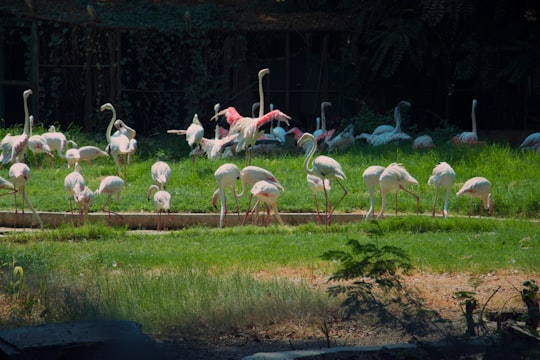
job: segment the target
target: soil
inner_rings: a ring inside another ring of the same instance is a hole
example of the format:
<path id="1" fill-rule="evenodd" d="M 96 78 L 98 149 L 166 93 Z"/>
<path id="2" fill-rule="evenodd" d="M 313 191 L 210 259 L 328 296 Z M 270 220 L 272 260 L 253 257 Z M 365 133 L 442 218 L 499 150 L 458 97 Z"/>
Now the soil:
<path id="1" fill-rule="evenodd" d="M 517 271 L 490 273 L 482 275 L 454 274 L 449 273 L 435 274 L 420 272 L 404 277 L 404 283 L 417 289 L 424 300 L 425 307 L 437 312 L 446 322 L 433 325 L 428 334 L 421 336 L 410 335 L 404 329 L 390 325 L 383 325 L 373 319 L 345 320 L 330 316 L 326 321 L 328 338 L 322 331 L 322 324 L 296 319 L 286 322 L 243 329 L 238 329 L 233 333 L 194 340 L 167 338 L 155 339 L 166 357 L 173 359 L 218 360 L 239 359 L 255 353 L 312 349 L 340 346 L 362 346 L 435 341 L 452 336 L 464 335 L 466 329 L 466 325 L 459 301 L 455 296 L 456 291 L 473 291 L 480 307 L 487 303 L 484 319 L 487 323 L 488 329 L 482 335 L 495 331 L 496 323 L 487 319 L 490 312 L 504 311 L 525 313 L 525 307 L 520 298 L 519 294 L 523 281 L 535 278 L 536 274 L 527 274 Z M 300 271 L 283 270 L 273 274 L 261 273 L 256 275 L 262 278 L 273 276 L 287 277 L 293 281 L 303 280 L 313 286 L 322 287 L 326 286 L 327 277 Z M 359 356 L 353 359 L 364 359 Z M 364 357 L 374 359 L 379 357 Z"/>

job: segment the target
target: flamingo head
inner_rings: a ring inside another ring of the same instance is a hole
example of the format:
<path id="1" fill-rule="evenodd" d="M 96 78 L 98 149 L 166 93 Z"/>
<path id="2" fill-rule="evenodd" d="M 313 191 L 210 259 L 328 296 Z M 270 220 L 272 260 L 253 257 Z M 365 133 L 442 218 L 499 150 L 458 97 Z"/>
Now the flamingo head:
<path id="1" fill-rule="evenodd" d="M 472 102 L 472 108 L 475 109 L 477 108 L 477 99 L 473 99 Z"/>
<path id="2" fill-rule="evenodd" d="M 216 115 L 220 110 L 220 103 L 216 103 L 214 106 L 214 111 Z"/>
<path id="3" fill-rule="evenodd" d="M 100 111 L 110 110 L 113 111 L 114 109 L 113 105 L 110 103 L 106 103 L 104 104 L 100 107 Z"/>
<path id="4" fill-rule="evenodd" d="M 321 105 L 321 109 L 323 109 L 327 107 L 331 107 L 332 105 L 332 103 L 327 101 L 326 102 L 322 102 Z"/>
<path id="5" fill-rule="evenodd" d="M 314 144 L 316 143 L 316 140 L 314 136 L 310 133 L 304 133 L 299 139 L 297 142 L 297 144 L 300 148 L 301 147 L 306 143 L 310 142 Z"/>
<path id="6" fill-rule="evenodd" d="M 261 79 L 266 75 L 270 73 L 270 72 L 269 68 L 263 68 L 265 69 L 261 69 L 258 74 L 259 79 Z"/>
<path id="7" fill-rule="evenodd" d="M 24 91 L 23 94 L 23 98 L 26 99 L 32 94 L 32 90 L 30 89 L 28 89 Z"/>

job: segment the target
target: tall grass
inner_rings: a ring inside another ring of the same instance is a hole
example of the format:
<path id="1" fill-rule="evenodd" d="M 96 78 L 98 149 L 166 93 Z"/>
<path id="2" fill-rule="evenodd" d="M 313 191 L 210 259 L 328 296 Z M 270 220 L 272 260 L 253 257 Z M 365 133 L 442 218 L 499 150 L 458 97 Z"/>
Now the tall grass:
<path id="1" fill-rule="evenodd" d="M 540 236 L 537 223 L 527 220 L 506 220 L 457 217 L 446 219 L 409 215 L 381 221 L 331 225 L 327 233 L 322 226 L 308 224 L 294 227 L 272 226 L 265 228 L 251 226 L 220 229 L 196 227 L 158 235 L 139 234 L 102 226 L 92 225 L 75 228 L 68 226 L 58 229 L 36 232 L 7 234 L 0 249 L 0 264 L 15 262 L 23 268 L 34 289 L 41 279 L 47 284 L 47 316 L 37 321 L 53 321 L 104 318 L 130 319 L 142 323 L 146 330 L 154 334 L 197 335 L 199 331 L 209 334 L 249 326 L 260 326 L 292 318 L 309 323 L 321 324 L 326 313 L 339 313 L 339 299 L 327 297 L 322 286 L 312 286 L 309 281 L 316 277 L 327 277 L 335 270 L 333 261 L 323 261 L 319 256 L 328 250 L 345 250 L 348 239 L 400 246 L 410 257 L 417 270 L 431 272 L 455 272 L 477 274 L 501 271 L 518 271 L 527 276 L 537 273 Z"/>

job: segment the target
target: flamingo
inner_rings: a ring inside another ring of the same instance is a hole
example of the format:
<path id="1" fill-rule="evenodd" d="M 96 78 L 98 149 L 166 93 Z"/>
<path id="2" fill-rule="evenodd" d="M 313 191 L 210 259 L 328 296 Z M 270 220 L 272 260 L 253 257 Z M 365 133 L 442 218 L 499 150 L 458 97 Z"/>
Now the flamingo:
<path id="1" fill-rule="evenodd" d="M 365 220 L 368 220 L 374 212 L 375 204 L 375 192 L 374 194 L 375 187 L 380 185 L 379 179 L 382 172 L 384 171 L 385 167 L 378 165 L 372 165 L 365 169 L 362 175 L 365 184 L 369 194 L 370 200 L 370 207 L 365 217 Z"/>
<path id="2" fill-rule="evenodd" d="M 257 200 L 251 212 L 257 211 L 256 212 L 252 220 L 256 223 L 258 215 L 258 207 L 261 201 L 263 202 L 267 211 L 268 219 L 265 225 L 269 225 L 270 221 L 270 212 L 271 210 L 274 214 L 278 223 L 283 225 L 283 222 L 279 214 L 277 207 L 277 199 L 280 193 L 280 189 L 273 183 L 263 180 L 256 182 L 253 186 L 250 191 L 251 195 L 257 198 Z"/>
<path id="3" fill-rule="evenodd" d="M 26 195 L 25 188 L 27 182 L 30 178 L 30 169 L 27 164 L 19 162 L 15 162 L 9 169 L 9 177 L 14 186 L 17 190 L 17 192 L 14 192 L 15 202 L 15 213 L 17 218 L 16 193 L 20 192 L 22 199 L 22 214 L 24 218 L 24 204 L 25 202 L 32 211 L 39 223 L 41 228 L 44 227 L 40 217 L 35 210 L 29 201 Z M 15 225 L 16 228 L 16 222 Z"/>
<path id="4" fill-rule="evenodd" d="M 119 119 L 115 121 L 114 126 L 120 134 L 126 136 L 129 140 L 128 144 L 127 161 L 128 166 L 132 161 L 132 157 L 136 150 L 137 146 L 137 141 L 135 138 L 137 132 L 122 121 L 124 120 Z"/>
<path id="5" fill-rule="evenodd" d="M 70 173 L 65 177 L 64 182 L 64 187 L 68 193 L 70 205 L 70 211 L 73 216 L 72 197 L 83 191 L 86 186 L 86 182 L 84 178 L 81 173 L 81 169 L 78 162 L 74 166 L 74 171 Z"/>
<path id="6" fill-rule="evenodd" d="M 118 176 L 107 176 L 101 180 L 99 188 L 94 192 L 95 197 L 101 194 L 107 194 L 108 219 L 110 219 L 111 209 L 110 203 L 112 195 L 116 195 L 116 203 L 120 202 L 120 198 L 121 192 L 125 184 L 123 179 Z M 105 206 L 102 209 L 103 212 L 105 210 Z"/>
<path id="7" fill-rule="evenodd" d="M 477 100 L 473 98 L 472 103 L 471 115 L 472 125 L 472 132 L 463 132 L 457 135 L 452 138 L 452 142 L 456 144 L 466 144 L 473 145 L 483 143 L 478 141 L 477 129 L 476 116 Z"/>
<path id="8" fill-rule="evenodd" d="M 33 154 L 35 163 L 36 163 L 36 155 L 40 153 L 44 153 L 48 155 L 54 160 L 54 156 L 45 138 L 41 135 L 32 135 L 32 131 L 34 123 L 34 119 L 33 115 L 29 115 L 29 120 L 30 124 L 29 131 L 28 147 Z"/>
<path id="9" fill-rule="evenodd" d="M 42 134 L 42 135 L 46 140 L 48 145 L 52 152 L 56 152 L 60 158 L 65 159 L 64 151 L 68 149 L 65 148 L 69 145 L 74 148 L 78 147 L 77 143 L 72 140 L 67 140 L 65 136 L 62 132 L 56 131 L 56 127 L 53 125 L 51 125 L 48 130 L 49 131 Z"/>
<path id="10" fill-rule="evenodd" d="M 316 117 L 317 128 L 313 134 L 316 139 L 317 144 L 319 144 L 325 140 L 330 140 L 333 136 L 336 130 L 335 129 L 327 130 L 326 123 L 326 113 L 325 108 L 332 106 L 332 102 L 325 101 L 321 103 L 321 110 L 320 117 Z"/>
<path id="11" fill-rule="evenodd" d="M 241 119 L 243 116 L 239 114 L 235 107 L 229 107 L 227 108 L 222 110 L 215 114 L 211 119 L 212 120 L 217 120 L 221 116 L 225 116 L 226 120 L 230 127 L 231 127 L 235 124 L 237 120 Z"/>
<path id="12" fill-rule="evenodd" d="M 161 190 L 157 185 L 154 184 L 149 187 L 147 194 L 147 199 L 149 202 L 152 192 L 156 191 L 153 198 L 154 204 L 157 210 L 158 216 L 157 229 L 158 231 L 162 230 L 166 230 L 166 224 L 163 224 L 162 217 L 162 212 L 165 211 L 170 212 L 170 203 L 171 197 L 170 193 L 165 190 Z"/>
<path id="13" fill-rule="evenodd" d="M 0 195 L 0 196 L 9 195 L 13 193 L 14 195 L 17 191 L 17 190 L 14 184 L 0 176 L 0 189 L 4 190 L 8 190 L 9 191 Z M 16 207 L 16 202 L 15 205 Z"/>
<path id="14" fill-rule="evenodd" d="M 325 138 L 324 142 L 328 147 L 328 153 L 336 149 L 342 151 L 346 150 L 350 147 L 355 143 L 354 131 L 354 127 L 352 124 L 347 126 L 344 130 L 337 135 L 329 139 Z"/>
<path id="15" fill-rule="evenodd" d="M 74 148 L 68 149 L 65 153 L 65 157 L 67 162 L 68 168 L 72 167 L 75 163 L 85 161 L 89 164 L 94 160 L 99 157 L 108 157 L 109 155 L 107 152 L 95 146 L 84 146 L 79 148 Z"/>
<path id="16" fill-rule="evenodd" d="M 454 183 L 456 176 L 454 169 L 446 162 L 441 162 L 436 166 L 435 166 L 432 172 L 432 176 L 429 177 L 428 181 L 428 185 L 434 185 L 436 190 L 434 203 L 432 211 L 432 215 L 434 218 L 436 208 L 437 198 L 440 187 L 444 187 L 446 191 L 443 209 L 443 215 L 446 219 L 448 215 L 448 202 L 450 190 L 451 187 Z"/>
<path id="17" fill-rule="evenodd" d="M 317 223 L 320 224 L 320 213 L 317 196 L 317 192 L 323 191 L 329 191 L 331 187 L 331 181 L 328 179 L 322 179 L 315 175 L 307 174 L 306 179 L 307 183 L 313 194 L 316 207 L 317 215 Z"/>
<path id="18" fill-rule="evenodd" d="M 171 169 L 169 165 L 165 162 L 161 161 L 157 161 L 152 165 L 151 169 L 151 173 L 152 179 L 156 184 L 160 190 L 165 190 L 171 174 Z"/>
<path id="19" fill-rule="evenodd" d="M 4 166 L 10 163 L 14 162 L 15 159 L 22 155 L 24 155 L 28 141 L 29 135 L 29 113 L 27 101 L 29 96 L 32 94 L 32 90 L 28 89 L 23 92 L 23 100 L 25 119 L 24 123 L 23 134 L 17 135 L 6 134 L 0 143 L 1 150 L 0 159 L 2 166 Z"/>
<path id="20" fill-rule="evenodd" d="M 262 117 L 256 118 L 245 117 L 238 120 L 230 131 L 231 134 L 238 133 L 238 142 L 236 147 L 236 151 L 246 150 L 248 152 L 247 163 L 251 164 L 251 150 L 259 137 L 261 137 L 263 132 L 259 130 L 263 125 L 273 120 L 279 120 L 289 125 L 290 116 L 283 113 L 279 110 L 274 110 L 263 115 Z"/>
<path id="21" fill-rule="evenodd" d="M 470 197 L 469 212 L 469 217 L 471 216 L 472 204 L 474 198 L 480 198 L 479 216 L 482 217 L 482 203 L 484 204 L 484 208 L 488 209 L 490 217 L 493 211 L 494 203 L 491 192 L 491 183 L 486 178 L 482 177 L 473 177 L 465 182 L 458 192 L 455 194 L 458 196 L 464 195 Z"/>
<path id="22" fill-rule="evenodd" d="M 538 149 L 538 148 L 540 144 L 540 132 L 536 132 L 527 136 L 519 146 L 520 151 L 521 150 L 531 150 Z"/>
<path id="23" fill-rule="evenodd" d="M 192 122 L 189 127 L 185 130 L 168 130 L 167 133 L 172 134 L 182 135 L 186 135 L 186 141 L 193 152 L 194 147 L 199 147 L 201 141 L 204 135 L 204 129 L 199 119 L 197 114 L 194 114 Z M 191 156 L 192 162 L 193 166 L 195 162 L 195 153 L 192 153 Z"/>
<path id="24" fill-rule="evenodd" d="M 314 175 L 324 180 L 326 179 L 335 180 L 339 184 L 343 191 L 343 194 L 340 199 L 336 203 L 333 208 L 329 199 L 328 192 L 325 187 L 323 187 L 326 203 L 326 217 L 325 222 L 327 227 L 330 222 L 332 215 L 335 209 L 348 193 L 347 189 L 343 185 L 341 181 L 346 178 L 341 166 L 337 161 L 330 157 L 321 155 L 316 157 L 312 162 L 312 169 L 309 168 L 309 163 L 317 149 L 315 137 L 309 133 L 305 133 L 298 141 L 298 146 L 302 147 L 305 142 L 310 142 L 312 145 L 309 151 L 306 155 L 303 166 L 306 173 Z"/>
<path id="25" fill-rule="evenodd" d="M 365 138 L 370 145 L 374 146 L 378 146 L 386 144 L 397 141 L 408 141 L 412 139 L 412 137 L 402 131 L 401 126 L 401 111 L 411 107 L 411 103 L 407 101 L 401 101 L 394 109 L 394 117 L 396 125 L 389 131 L 382 132 L 376 133 L 374 130 L 374 133 L 370 135 L 363 134 L 359 135 L 359 138 Z"/>
<path id="26" fill-rule="evenodd" d="M 382 217 L 386 208 L 386 201 L 387 193 L 396 190 L 395 196 L 396 204 L 395 212 L 397 217 L 398 206 L 398 202 L 397 202 L 399 190 L 402 190 L 410 194 L 416 198 L 417 204 L 417 214 L 418 212 L 420 197 L 405 188 L 410 185 L 418 184 L 418 181 L 410 175 L 406 169 L 401 164 L 393 163 L 384 169 L 379 178 L 382 202 L 381 211 L 377 218 L 378 219 Z"/>
<path id="27" fill-rule="evenodd" d="M 117 122 L 116 115 L 116 111 L 114 107 L 111 103 L 105 103 L 100 108 L 101 112 L 108 110 L 112 112 L 111 120 L 106 130 L 107 148 L 107 152 L 111 154 L 115 163 L 117 176 L 119 174 L 119 170 L 122 162 L 121 157 L 128 156 L 128 154 L 133 152 L 136 144 L 135 139 L 129 139 L 132 133 L 125 127 L 121 124 L 125 124 L 121 120 Z M 124 178 L 126 178 L 126 161 L 124 161 Z M 117 129 L 114 134 L 111 134 L 113 126 Z"/>
<path id="28" fill-rule="evenodd" d="M 94 198 L 94 192 L 86 185 L 83 190 L 78 192 L 74 195 L 74 199 L 78 206 L 79 212 L 80 217 L 86 218 L 88 215 L 90 206 L 93 204 Z"/>
<path id="29" fill-rule="evenodd" d="M 218 189 L 214 193 L 212 199 L 212 205 L 217 209 L 217 199 L 219 196 L 221 203 L 220 221 L 219 224 L 220 228 L 223 228 L 225 223 L 225 217 L 227 213 L 225 190 L 227 188 L 229 188 L 235 197 L 237 213 L 239 216 L 239 211 L 238 198 L 235 187 L 236 181 L 240 179 L 241 175 L 240 169 L 234 164 L 230 163 L 227 163 L 222 165 L 216 170 L 214 174 L 216 181 L 218 185 Z"/>
<path id="30" fill-rule="evenodd" d="M 246 194 L 246 190 L 249 185 L 253 186 L 257 181 L 264 180 L 273 183 L 279 190 L 284 191 L 284 188 L 274 175 L 270 171 L 260 167 L 256 166 L 245 166 L 241 171 L 240 176 L 242 187 L 240 194 L 238 194 L 237 198 L 242 198 Z M 246 224 L 245 223 L 249 215 L 251 203 L 253 196 L 251 193 L 248 203 L 247 211 L 242 224 Z"/>
<path id="31" fill-rule="evenodd" d="M 412 148 L 415 149 L 430 149 L 434 147 L 434 143 L 432 138 L 428 135 L 423 135 L 416 137 L 413 141 Z"/>

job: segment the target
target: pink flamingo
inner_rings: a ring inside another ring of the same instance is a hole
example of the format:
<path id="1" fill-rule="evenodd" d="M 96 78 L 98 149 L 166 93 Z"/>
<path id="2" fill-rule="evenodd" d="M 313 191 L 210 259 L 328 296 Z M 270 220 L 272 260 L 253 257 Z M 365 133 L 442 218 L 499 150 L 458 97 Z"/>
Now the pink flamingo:
<path id="1" fill-rule="evenodd" d="M 486 178 L 482 177 L 473 177 L 465 182 L 464 184 L 456 194 L 458 196 L 464 195 L 470 197 L 469 212 L 469 217 L 471 216 L 472 202 L 474 198 L 480 198 L 479 216 L 482 217 L 482 202 L 484 206 L 489 212 L 490 217 L 493 212 L 494 202 L 491 193 L 491 183 Z"/>

